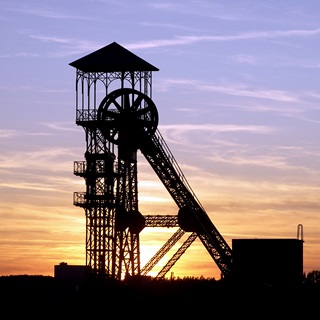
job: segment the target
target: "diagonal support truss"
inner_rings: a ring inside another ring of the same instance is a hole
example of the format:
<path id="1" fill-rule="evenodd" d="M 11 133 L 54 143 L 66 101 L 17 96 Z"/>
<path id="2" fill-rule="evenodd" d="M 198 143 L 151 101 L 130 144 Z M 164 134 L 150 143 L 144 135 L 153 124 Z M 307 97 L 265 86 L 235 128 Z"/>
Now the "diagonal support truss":
<path id="1" fill-rule="evenodd" d="M 170 270 L 182 255 L 190 246 L 195 240 L 197 237 L 197 235 L 194 231 L 188 238 L 167 263 L 158 274 L 156 277 L 156 279 L 160 279 L 164 277 L 166 273 Z"/>
<path id="2" fill-rule="evenodd" d="M 230 275 L 232 262 L 231 253 L 231 249 L 227 243 L 213 224 L 191 188 L 165 142 L 158 130 L 150 137 L 144 137 L 144 140 L 140 147 L 141 151 L 179 208 L 178 221 L 181 228 L 186 231 L 191 231 L 197 234 L 205 247 L 221 271 L 224 276 Z M 161 248 L 157 256 L 162 254 Z M 186 250 L 180 250 L 183 252 Z"/>
<path id="3" fill-rule="evenodd" d="M 141 275 L 146 275 L 163 257 L 182 237 L 185 233 L 180 227 L 167 241 L 162 247 L 149 261 L 141 270 Z"/>

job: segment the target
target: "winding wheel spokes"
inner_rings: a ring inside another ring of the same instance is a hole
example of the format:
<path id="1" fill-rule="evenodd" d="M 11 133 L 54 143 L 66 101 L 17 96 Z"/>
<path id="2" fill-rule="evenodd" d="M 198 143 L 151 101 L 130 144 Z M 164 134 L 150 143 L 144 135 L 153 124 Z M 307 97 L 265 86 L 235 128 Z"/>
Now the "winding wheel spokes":
<path id="1" fill-rule="evenodd" d="M 156 131 L 158 123 L 158 112 L 154 103 L 151 98 L 137 90 L 128 88 L 122 88 L 114 91 L 107 95 L 102 101 L 99 107 L 98 112 L 99 129 L 107 140 L 118 145 L 127 144 L 139 148 L 139 142 L 146 136 L 152 136 Z"/>

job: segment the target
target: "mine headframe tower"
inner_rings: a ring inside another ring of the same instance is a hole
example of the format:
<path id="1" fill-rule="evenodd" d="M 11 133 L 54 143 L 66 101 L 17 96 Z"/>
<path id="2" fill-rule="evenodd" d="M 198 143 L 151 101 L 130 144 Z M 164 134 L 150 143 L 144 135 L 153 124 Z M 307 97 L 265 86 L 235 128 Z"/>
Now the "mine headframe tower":
<path id="1" fill-rule="evenodd" d="M 152 73 L 158 69 L 114 42 L 109 45 L 69 64 L 76 68 L 76 124 L 84 128 L 86 142 L 85 161 L 74 161 L 74 174 L 85 178 L 86 192 L 74 192 L 74 205 L 84 207 L 86 220 L 86 265 L 89 266 L 93 277 L 110 278 L 119 280 L 128 275 L 132 276 L 140 274 L 140 255 L 139 234 L 145 225 L 145 220 L 138 210 L 137 179 L 137 153 L 136 138 L 130 122 L 130 106 L 138 110 L 141 120 L 146 124 L 145 128 L 151 135 L 157 126 L 158 117 L 156 108 L 149 111 L 148 102 L 151 101 Z M 101 126 L 102 116 L 111 120 L 108 127 Z"/>
<path id="2" fill-rule="evenodd" d="M 74 204 L 84 208 L 86 219 L 86 263 L 94 278 L 108 278 L 120 280 L 128 276 L 146 275 L 186 232 L 191 232 L 190 236 L 158 275 L 162 278 L 197 237 L 198 237 L 220 269 L 223 276 L 230 276 L 232 267 L 231 249 L 213 224 L 195 195 L 157 128 L 158 124 L 158 111 L 152 100 L 152 71 L 158 71 L 158 69 L 132 53 L 115 42 L 71 63 L 76 69 L 76 124 L 84 128 L 86 139 L 85 161 L 74 161 L 74 174 L 85 178 L 86 192 L 74 192 Z M 143 216 L 138 210 L 137 153 L 139 149 L 161 181 L 179 208 L 178 216 Z M 139 234 L 146 226 L 170 226 L 179 226 L 175 233 L 140 271 L 140 251 Z"/>

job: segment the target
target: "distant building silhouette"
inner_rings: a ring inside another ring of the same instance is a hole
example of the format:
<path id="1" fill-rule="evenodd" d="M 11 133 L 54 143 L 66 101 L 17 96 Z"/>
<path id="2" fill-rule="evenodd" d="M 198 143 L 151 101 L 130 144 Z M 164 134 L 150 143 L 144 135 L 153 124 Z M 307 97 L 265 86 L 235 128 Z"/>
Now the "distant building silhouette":
<path id="1" fill-rule="evenodd" d="M 55 265 L 54 268 L 54 278 L 60 281 L 67 282 L 78 285 L 83 283 L 85 281 L 87 272 L 90 269 L 86 266 L 80 265 L 69 265 L 65 262 L 61 262 L 59 265 Z"/>
<path id="2" fill-rule="evenodd" d="M 295 239 L 232 239 L 233 257 L 233 273 L 235 281 L 248 284 L 274 286 L 296 286 L 302 284 L 303 276 L 303 240 Z"/>

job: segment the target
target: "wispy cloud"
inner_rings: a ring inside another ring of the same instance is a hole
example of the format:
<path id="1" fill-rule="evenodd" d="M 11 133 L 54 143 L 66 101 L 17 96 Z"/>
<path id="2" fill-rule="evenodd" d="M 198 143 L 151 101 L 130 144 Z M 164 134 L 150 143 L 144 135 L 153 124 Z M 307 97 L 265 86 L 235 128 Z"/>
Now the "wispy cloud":
<path id="1" fill-rule="evenodd" d="M 200 89 L 206 91 L 211 91 L 218 92 L 231 95 L 248 97 L 253 98 L 265 99 L 286 102 L 298 102 L 299 100 L 298 98 L 289 93 L 282 90 L 265 90 L 253 89 L 248 87 L 242 86 L 230 86 L 226 85 L 222 86 L 212 85 L 201 85 Z"/>
<path id="2" fill-rule="evenodd" d="M 19 53 L 9 54 L 4 54 L 0 55 L 0 58 L 5 58 L 20 57 L 18 58 L 27 57 L 36 58 L 40 56 L 40 55 L 36 53 L 24 52 L 17 52 Z"/>
<path id="3" fill-rule="evenodd" d="M 4 91 L 15 92 L 20 91 L 18 92 L 24 91 L 35 92 L 40 93 L 38 92 L 45 93 L 61 93 L 70 92 L 70 89 L 62 88 L 58 88 L 46 87 L 38 86 L 20 85 L 14 85 L 10 86 L 0 86 L 0 89 Z M 48 101 L 45 101 L 45 103 L 48 103 Z"/>
<path id="4" fill-rule="evenodd" d="M 56 50 L 55 52 L 50 52 L 49 56 L 58 57 L 63 57 L 78 54 L 85 52 L 95 51 L 105 45 L 105 44 L 98 43 L 90 41 L 74 39 L 75 38 L 68 38 L 52 36 L 48 36 L 36 34 L 34 32 L 30 32 L 29 35 L 30 38 L 38 40 L 42 42 L 48 43 L 52 43 L 60 45 L 60 50 Z"/>
<path id="5" fill-rule="evenodd" d="M 9 129 L 0 129 L 0 138 L 3 139 L 14 138 L 18 137 L 33 136 L 46 136 L 50 135 L 50 133 L 44 132 L 28 132 L 15 130 Z"/>
<path id="6" fill-rule="evenodd" d="M 27 170 L 27 172 L 32 169 L 39 173 L 41 169 L 48 171 L 55 171 L 58 167 L 64 171 L 66 168 L 61 159 L 69 158 L 78 156 L 78 152 L 74 152 L 70 149 L 60 147 L 53 147 L 51 148 L 40 148 L 36 150 L 10 152 L 6 152 L 0 156 L 0 169 L 14 169 L 23 168 Z M 60 159 L 57 163 L 56 159 Z"/>
<path id="7" fill-rule="evenodd" d="M 30 34 L 29 37 L 35 39 L 39 40 L 43 42 L 54 43 L 65 44 L 69 44 L 72 40 L 73 39 L 63 38 L 64 37 L 46 36 Z M 80 44 L 79 41 L 78 44 Z"/>
<path id="8" fill-rule="evenodd" d="M 148 22 L 142 22 L 140 23 L 142 26 L 149 27 L 154 27 L 165 28 L 179 30 L 185 30 L 194 31 L 194 27 L 182 25 L 170 23 L 166 23 Z"/>
<path id="9" fill-rule="evenodd" d="M 168 46 L 185 45 L 192 44 L 198 42 L 210 42 L 233 41 L 248 40 L 252 40 L 259 39 L 257 40 L 272 39 L 288 37 L 306 37 L 315 36 L 320 34 L 320 28 L 315 29 L 306 29 L 278 30 L 251 32 L 242 33 L 234 35 L 218 35 L 212 36 L 208 35 L 204 36 L 183 36 L 177 37 L 173 39 L 162 39 L 143 42 L 136 43 L 132 44 L 126 44 L 127 49 L 139 49 L 159 47 Z"/>
<path id="10" fill-rule="evenodd" d="M 178 144 L 190 144 L 190 135 L 194 141 L 194 134 L 199 134 L 207 138 L 211 135 L 225 133 L 239 133 L 264 134 L 272 134 L 278 130 L 274 128 L 266 126 L 248 125 L 226 124 L 221 125 L 213 124 L 177 124 L 173 125 L 159 125 L 159 129 L 161 133 L 164 137 L 166 141 L 171 143 Z M 201 142 L 206 145 L 204 141 Z"/>
<path id="11" fill-rule="evenodd" d="M 169 1 L 165 2 L 161 1 L 162 2 L 151 2 L 146 5 L 156 11 L 163 11 L 163 13 L 178 14 L 182 16 L 188 16 L 193 17 L 197 16 L 202 17 L 206 17 L 212 19 L 224 20 L 231 21 L 247 19 L 249 18 L 247 16 L 243 17 L 241 14 L 237 13 L 237 10 L 233 12 L 234 6 L 230 6 L 228 7 L 226 3 L 220 4 L 214 3 L 211 1 L 196 1 L 198 2 L 190 1 L 185 1 L 181 2 L 173 1 Z"/>
<path id="12" fill-rule="evenodd" d="M 19 134 L 16 130 L 10 129 L 0 129 L 0 138 L 3 139 L 9 138 L 16 137 L 20 135 L 22 134 Z"/>
<path id="13" fill-rule="evenodd" d="M 193 132 L 221 132 L 251 132 L 257 134 L 269 134 L 275 132 L 275 129 L 270 127 L 265 126 L 243 125 L 228 124 L 228 125 L 204 124 L 195 125 L 193 124 L 178 124 L 176 125 L 160 125 L 161 131 L 164 132 L 168 130 L 173 131 L 179 131 L 180 133 Z"/>
<path id="14" fill-rule="evenodd" d="M 121 44 L 129 50 L 138 50 L 152 48 L 156 48 L 186 45 L 193 44 L 199 42 L 210 42 L 233 41 L 257 40 L 274 39 L 288 37 L 308 37 L 315 36 L 320 34 L 320 28 L 304 30 L 290 30 L 274 31 L 252 32 L 242 33 L 234 35 L 216 35 L 212 36 L 208 35 L 202 36 L 180 36 L 170 39 L 159 39 Z M 51 53 L 51 56 L 67 56 L 100 49 L 104 44 L 86 40 L 81 40 L 70 38 L 42 35 L 29 32 L 29 36 L 32 38 L 43 42 L 61 44 L 63 51 Z M 251 56 L 250 63 L 254 62 Z M 248 63 L 248 57 L 246 57 L 246 62 Z"/>
<path id="15" fill-rule="evenodd" d="M 228 153 L 226 157 L 220 154 L 213 154 L 208 157 L 211 161 L 239 166 L 243 166 L 244 165 L 254 167 L 252 166 L 269 167 L 275 168 L 279 169 L 284 170 L 291 168 L 288 165 L 286 157 L 279 155 L 262 155 L 244 154 L 239 152 L 239 149 L 234 155 Z"/>
<path id="16" fill-rule="evenodd" d="M 46 180 L 42 183 L 38 181 L 34 183 L 20 181 L 18 184 L 16 181 L 12 182 L 6 182 L 0 183 L 0 188 L 4 188 L 6 189 L 10 188 L 18 190 L 30 190 L 38 192 L 60 192 L 66 192 L 58 188 L 51 183 L 50 185 L 47 180 L 43 179 Z"/>
<path id="17" fill-rule="evenodd" d="M 48 128 L 60 131 L 67 131 L 78 132 L 82 131 L 79 127 L 75 127 L 73 122 L 55 122 L 53 123 L 40 123 L 44 126 Z"/>
<path id="18" fill-rule="evenodd" d="M 71 20 L 69 19 L 78 20 L 91 20 L 94 19 L 87 16 L 81 16 L 77 15 L 67 14 L 52 10 L 52 9 L 41 7 L 43 8 L 31 8 L 29 5 L 28 7 L 24 6 L 19 6 L 21 7 L 15 7 L 7 8 L 7 10 L 21 13 L 25 14 L 29 14 L 35 16 L 46 18 L 54 19 L 58 19 Z"/>
<path id="19" fill-rule="evenodd" d="M 283 90 L 262 89 L 252 88 L 248 86 L 244 85 L 228 84 L 228 83 L 220 85 L 204 83 L 196 80 L 186 79 L 166 79 L 159 84 L 160 90 L 165 91 L 172 86 L 182 86 L 184 87 L 189 86 L 193 89 L 209 92 L 215 92 L 224 94 L 254 98 L 273 100 L 277 101 L 286 102 L 300 102 L 299 97 L 297 93 L 287 92 Z"/>

